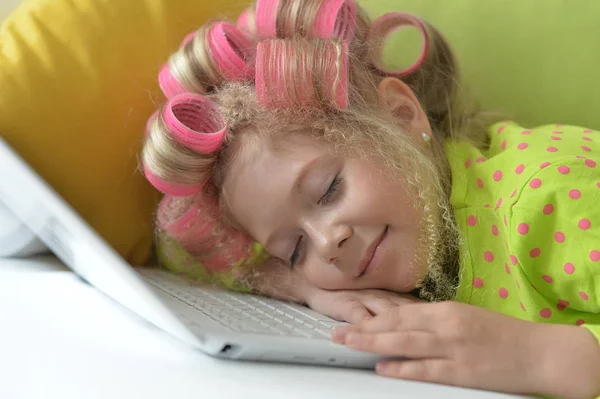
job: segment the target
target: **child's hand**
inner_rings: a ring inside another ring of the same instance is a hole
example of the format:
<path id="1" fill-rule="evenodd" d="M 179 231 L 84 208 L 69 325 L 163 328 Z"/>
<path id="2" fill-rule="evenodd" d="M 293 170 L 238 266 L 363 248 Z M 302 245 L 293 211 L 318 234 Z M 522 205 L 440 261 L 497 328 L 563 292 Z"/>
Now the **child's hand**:
<path id="1" fill-rule="evenodd" d="M 372 319 L 374 315 L 378 315 L 384 313 L 401 305 L 419 302 L 419 299 L 411 295 L 398 293 L 382 290 L 373 289 L 365 290 L 349 290 L 331 291 L 319 289 L 312 292 L 310 296 L 306 299 L 306 303 L 311 309 L 340 321 L 346 321 L 352 323 L 358 323 L 367 320 Z"/>
<path id="2" fill-rule="evenodd" d="M 474 306 L 453 302 L 412 304 L 398 307 L 389 312 L 357 325 L 339 327 L 333 334 L 333 341 L 344 344 L 353 349 L 381 354 L 387 357 L 407 357 L 413 360 L 384 361 L 378 364 L 377 373 L 385 376 L 459 386 L 515 393 L 539 393 L 565 397 L 594 397 L 598 392 L 600 352 L 597 340 L 585 329 L 578 327 L 535 323 L 514 318 Z"/>

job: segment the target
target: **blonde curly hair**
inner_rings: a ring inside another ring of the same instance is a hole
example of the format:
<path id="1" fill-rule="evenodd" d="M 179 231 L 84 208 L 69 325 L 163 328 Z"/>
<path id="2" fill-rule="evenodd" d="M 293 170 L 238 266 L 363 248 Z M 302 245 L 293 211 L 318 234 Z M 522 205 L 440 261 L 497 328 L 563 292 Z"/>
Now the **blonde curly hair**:
<path id="1" fill-rule="evenodd" d="M 226 21 L 213 21 L 188 36 L 163 69 L 159 78 L 163 91 L 169 100 L 150 120 L 142 155 L 144 171 L 151 182 L 166 194 L 157 218 L 158 246 L 180 245 L 205 268 L 194 274 L 224 282 L 224 273 L 235 272 L 226 285 L 234 288 L 243 286 L 262 291 L 257 275 L 261 273 L 260 265 L 269 258 L 260 254 L 260 249 L 230 216 L 223 198 L 223 184 L 232 163 L 246 143 L 253 140 L 281 140 L 293 134 L 311 134 L 347 156 L 378 159 L 391 177 L 407 182 L 415 196 L 415 205 L 422 218 L 421 254 L 425 254 L 430 273 L 420 285 L 420 297 L 429 300 L 452 299 L 456 289 L 458 269 L 458 236 L 449 199 L 451 178 L 444 150 L 444 142 L 449 138 L 467 141 L 484 148 L 486 120 L 460 85 L 455 59 L 445 39 L 431 24 L 408 14 L 390 13 L 372 22 L 353 0 L 260 0 L 234 24 Z M 377 84 L 387 76 L 399 77 L 414 91 L 429 119 L 434 134 L 431 143 L 432 157 L 403 132 L 402 121 L 392 122 L 381 117 L 377 94 Z M 401 25 L 411 25 L 420 30 L 424 43 L 422 57 L 410 68 L 403 71 L 388 71 L 381 65 L 382 49 L 388 34 Z"/>

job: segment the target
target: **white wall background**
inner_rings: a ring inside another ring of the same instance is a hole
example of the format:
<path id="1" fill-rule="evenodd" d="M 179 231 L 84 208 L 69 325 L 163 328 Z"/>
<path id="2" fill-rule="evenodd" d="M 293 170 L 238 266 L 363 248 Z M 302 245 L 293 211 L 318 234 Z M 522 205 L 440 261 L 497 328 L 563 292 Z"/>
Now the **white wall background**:
<path id="1" fill-rule="evenodd" d="M 1 21 L 8 15 L 20 4 L 22 0 L 0 0 L 0 21 Z"/>

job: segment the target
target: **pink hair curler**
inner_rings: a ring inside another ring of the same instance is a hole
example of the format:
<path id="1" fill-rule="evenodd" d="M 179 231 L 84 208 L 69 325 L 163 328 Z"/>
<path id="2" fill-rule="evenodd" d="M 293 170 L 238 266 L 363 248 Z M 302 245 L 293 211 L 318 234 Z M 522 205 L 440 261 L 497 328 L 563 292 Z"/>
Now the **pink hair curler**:
<path id="1" fill-rule="evenodd" d="M 250 256 L 253 239 L 239 231 L 232 229 L 225 229 L 218 221 L 218 206 L 215 200 L 204 194 L 199 194 L 187 212 L 175 220 L 169 222 L 167 209 L 172 208 L 172 202 L 178 200 L 172 196 L 165 196 L 159 205 L 158 216 L 159 228 L 171 236 L 187 251 L 199 258 L 208 272 L 220 272 L 228 270 L 236 263 Z"/>
<path id="2" fill-rule="evenodd" d="M 234 81 L 242 81 L 250 79 L 254 75 L 253 42 L 248 37 L 233 24 L 226 22 L 218 22 L 210 29 L 209 38 L 209 46 L 214 61 L 217 67 L 226 79 Z"/>
<path id="3" fill-rule="evenodd" d="M 256 28 L 254 8 L 253 7 L 249 7 L 240 15 L 236 22 L 236 25 L 239 30 L 249 37 L 252 38 L 256 36 Z"/>
<path id="4" fill-rule="evenodd" d="M 227 127 L 221 118 L 216 106 L 213 101 L 201 95 L 187 93 L 175 96 L 169 100 L 163 109 L 162 117 L 167 128 L 175 140 L 184 146 L 199 153 L 206 154 L 214 153 L 219 147 L 227 134 Z"/>
<path id="5" fill-rule="evenodd" d="M 314 26 L 314 38 L 331 39 L 340 39 L 349 42 L 353 40 L 357 21 L 358 9 L 356 2 L 353 0 L 325 0 L 322 4 L 317 14 Z"/>
<path id="6" fill-rule="evenodd" d="M 408 26 L 414 26 L 419 30 L 423 41 L 423 47 L 419 57 L 415 63 L 408 68 L 401 71 L 391 71 L 384 68 L 379 60 L 374 60 L 373 63 L 378 70 L 388 75 L 399 77 L 413 73 L 421 66 L 427 56 L 429 45 L 428 36 L 423 22 L 418 18 L 410 14 L 396 12 L 386 14 L 374 21 L 369 35 L 371 40 L 376 39 L 383 38 L 383 42 L 392 33 L 396 30 Z M 377 57 L 380 59 L 382 55 L 382 47 L 377 53 Z"/>
<path id="7" fill-rule="evenodd" d="M 194 32 L 190 32 L 183 40 L 180 45 L 180 49 L 184 47 L 196 37 L 197 31 L 192 31 Z"/>
<path id="8" fill-rule="evenodd" d="M 333 39 L 340 39 L 346 41 L 351 41 L 354 37 L 354 33 L 357 20 L 358 8 L 355 0 L 323 0 L 322 4 L 317 12 L 313 27 L 309 31 L 308 35 L 310 38 Z M 277 15 L 281 4 L 280 0 L 258 0 L 256 4 L 256 29 L 258 36 L 262 39 L 277 38 Z"/>
<path id="9" fill-rule="evenodd" d="M 165 180 L 156 175 L 144 164 L 144 173 L 148 181 L 158 190 L 164 194 L 171 195 L 177 197 L 190 196 L 195 194 L 199 192 L 205 184 L 201 184 L 189 186 L 179 185 L 166 182 Z"/>
<path id="10" fill-rule="evenodd" d="M 316 69 L 302 57 L 302 49 L 291 48 L 296 43 L 279 39 L 262 41 L 258 44 L 256 66 L 256 93 L 258 102 L 267 107 L 322 106 L 324 101 L 328 105 L 333 105 L 337 108 L 344 109 L 348 107 L 348 88 L 349 84 L 348 67 L 348 42 L 323 42 L 325 49 L 319 63 L 329 67 Z M 285 64 L 296 62 L 296 68 L 291 67 L 284 68 Z M 315 86 L 324 88 L 319 90 L 324 98 L 320 99 Z M 288 55 L 299 51 L 300 56 L 292 57 Z M 304 43 L 310 46 L 311 42 Z M 298 85 L 299 81 L 305 84 Z M 312 52 L 309 56 L 315 56 Z"/>
<path id="11" fill-rule="evenodd" d="M 160 87 L 162 91 L 167 98 L 170 98 L 179 94 L 186 93 L 187 91 L 175 78 L 172 73 L 168 62 L 162 68 L 159 74 L 158 78 Z"/>
<path id="12" fill-rule="evenodd" d="M 257 0 L 255 12 L 256 30 L 260 39 L 277 38 L 276 25 L 276 21 L 280 3 L 280 0 Z"/>

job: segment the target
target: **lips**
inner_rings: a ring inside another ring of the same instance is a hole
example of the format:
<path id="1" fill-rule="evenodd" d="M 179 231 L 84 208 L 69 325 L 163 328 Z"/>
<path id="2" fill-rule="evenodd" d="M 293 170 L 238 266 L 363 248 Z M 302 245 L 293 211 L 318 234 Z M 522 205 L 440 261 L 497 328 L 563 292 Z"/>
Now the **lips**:
<path id="1" fill-rule="evenodd" d="M 358 269 L 358 277 L 360 277 L 365 274 L 365 273 L 370 266 L 376 251 L 378 247 L 383 240 L 387 233 L 389 225 L 384 230 L 369 246 L 366 250 L 363 256 L 362 260 Z"/>

